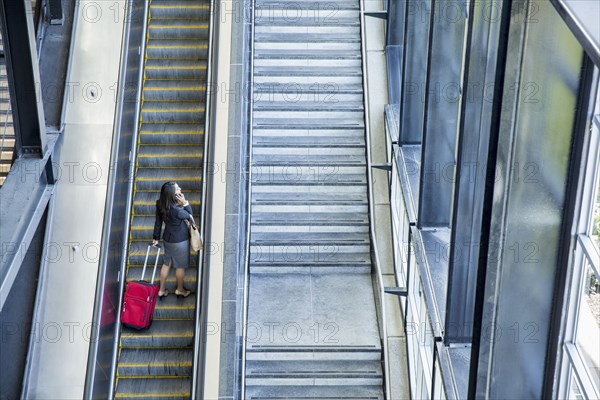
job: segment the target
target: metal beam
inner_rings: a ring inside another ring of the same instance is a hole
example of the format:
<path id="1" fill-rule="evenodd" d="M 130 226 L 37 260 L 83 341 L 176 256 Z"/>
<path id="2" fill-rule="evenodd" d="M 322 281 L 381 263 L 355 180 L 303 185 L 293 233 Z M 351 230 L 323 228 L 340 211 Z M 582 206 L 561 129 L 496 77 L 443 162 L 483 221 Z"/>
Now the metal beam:
<path id="1" fill-rule="evenodd" d="M 48 150 L 42 159 L 21 157 L 15 161 L 0 191 L 0 312 L 10 291 L 39 224 L 54 188 L 52 184 L 54 182 L 53 173 L 48 174 L 52 169 L 51 153 L 58 138 L 57 133 L 48 136 Z"/>
<path id="2" fill-rule="evenodd" d="M 400 144 L 421 144 L 424 118 L 424 92 L 426 80 L 429 46 L 430 24 L 431 0 L 406 0 L 407 9 L 404 38 L 404 51 L 402 65 L 402 86 L 400 104 Z"/>
<path id="3" fill-rule="evenodd" d="M 479 253 L 484 195 L 486 186 L 486 176 L 493 104 L 490 100 L 495 94 L 498 52 L 501 21 L 497 19 L 486 18 L 484 9 L 490 5 L 485 2 L 472 2 L 471 6 L 467 42 L 467 58 L 465 76 L 464 89 L 459 134 L 458 154 L 452 225 L 452 234 L 449 261 L 449 273 L 445 343 L 469 343 L 472 336 L 475 293 L 479 261 Z M 503 7 L 499 2 L 496 7 Z"/>
<path id="4" fill-rule="evenodd" d="M 431 24 L 427 78 L 424 90 L 425 106 L 423 129 L 418 221 L 418 227 L 450 227 L 450 222 L 454 181 L 455 157 L 460 103 L 462 98 L 462 80 L 463 48 L 465 35 L 466 15 L 462 12 L 454 18 L 446 18 L 447 6 L 446 1 L 432 2 Z"/>
<path id="5" fill-rule="evenodd" d="M 45 121 L 39 85 L 41 85 L 37 56 L 31 1 L 23 0 L 0 0 L 0 24 L 2 28 L 2 33 L 11 101 L 15 130 L 17 156 L 43 157 L 46 147 L 46 140 Z"/>

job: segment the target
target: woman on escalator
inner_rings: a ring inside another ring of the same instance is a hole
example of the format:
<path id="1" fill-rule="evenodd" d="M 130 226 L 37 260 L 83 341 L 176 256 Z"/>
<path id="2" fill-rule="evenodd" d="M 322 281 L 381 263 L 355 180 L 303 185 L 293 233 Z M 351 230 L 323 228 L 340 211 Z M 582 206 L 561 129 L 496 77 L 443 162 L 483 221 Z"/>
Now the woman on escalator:
<path id="1" fill-rule="evenodd" d="M 173 182 L 167 182 L 162 185 L 160 198 L 156 203 L 156 216 L 153 234 L 153 247 L 158 245 L 163 221 L 166 225 L 163 234 L 164 254 L 160 277 L 159 299 L 167 296 L 170 292 L 164 287 L 171 267 L 175 267 L 177 286 L 175 293 L 178 297 L 187 297 L 192 292 L 184 287 L 185 269 L 189 266 L 190 256 L 190 248 L 189 233 L 185 221 L 193 222 L 192 211 L 190 204 L 186 199 L 177 183 Z"/>

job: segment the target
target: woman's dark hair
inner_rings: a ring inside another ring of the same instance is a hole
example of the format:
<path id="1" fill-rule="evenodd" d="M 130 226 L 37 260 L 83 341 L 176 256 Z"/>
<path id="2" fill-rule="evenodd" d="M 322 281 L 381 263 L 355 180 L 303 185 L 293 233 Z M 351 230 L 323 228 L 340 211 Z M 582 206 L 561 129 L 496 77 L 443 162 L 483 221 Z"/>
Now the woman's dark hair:
<path id="1" fill-rule="evenodd" d="M 175 197 L 176 191 L 176 183 L 171 181 L 163 184 L 161 188 L 160 197 L 159 201 L 157 202 L 158 208 L 163 220 L 166 220 L 170 209 L 172 206 L 178 204 Z"/>

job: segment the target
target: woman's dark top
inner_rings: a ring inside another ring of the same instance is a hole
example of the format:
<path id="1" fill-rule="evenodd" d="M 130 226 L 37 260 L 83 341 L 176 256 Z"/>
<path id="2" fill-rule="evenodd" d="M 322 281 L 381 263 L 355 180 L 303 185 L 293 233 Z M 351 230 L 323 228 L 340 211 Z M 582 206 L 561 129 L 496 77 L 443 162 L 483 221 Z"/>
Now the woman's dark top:
<path id="1" fill-rule="evenodd" d="M 156 210 L 156 216 L 153 234 L 153 240 L 160 240 L 160 233 L 163 221 L 165 223 L 165 227 L 162 238 L 165 242 L 174 243 L 182 242 L 189 239 L 189 232 L 184 220 L 191 220 L 192 216 L 192 209 L 189 204 L 185 206 L 174 205 L 168 210 L 167 217 L 164 221 L 159 210 L 159 206 L 157 201 Z"/>

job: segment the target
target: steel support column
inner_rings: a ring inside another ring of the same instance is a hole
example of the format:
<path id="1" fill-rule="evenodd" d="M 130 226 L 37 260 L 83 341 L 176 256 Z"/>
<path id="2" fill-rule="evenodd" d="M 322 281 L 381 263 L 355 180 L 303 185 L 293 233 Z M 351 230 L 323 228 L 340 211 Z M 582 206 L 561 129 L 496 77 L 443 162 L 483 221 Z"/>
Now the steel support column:
<path id="1" fill-rule="evenodd" d="M 45 121 L 41 96 L 39 91 L 40 79 L 32 14 L 31 1 L 25 0 L 0 0 L 0 19 L 7 69 L 8 81 L 14 120 L 17 152 L 18 157 L 25 156 L 42 157 L 46 149 L 46 140 Z"/>
<path id="2" fill-rule="evenodd" d="M 469 12 L 469 32 L 466 45 L 467 58 L 463 88 L 463 95 L 466 100 L 462 102 L 455 190 L 451 243 L 449 261 L 449 278 L 446 316 L 445 343 L 470 342 L 472 336 L 475 293 L 479 263 L 479 255 L 484 192 L 486 187 L 485 179 L 488 163 L 490 132 L 492 125 L 493 99 L 496 93 L 496 85 L 502 84 L 496 80 L 500 27 L 508 22 L 498 18 L 487 18 L 485 11 L 493 3 L 491 1 L 471 2 Z M 494 3 L 500 15 L 502 3 Z"/>

